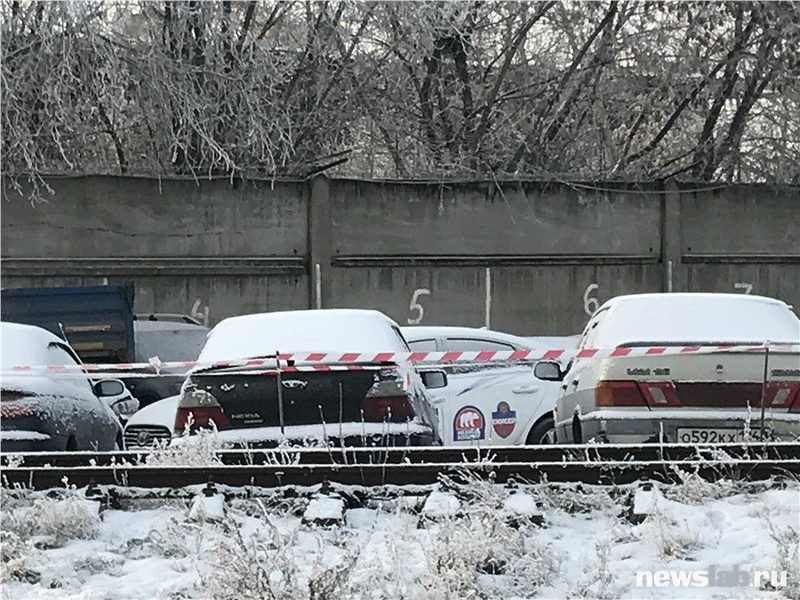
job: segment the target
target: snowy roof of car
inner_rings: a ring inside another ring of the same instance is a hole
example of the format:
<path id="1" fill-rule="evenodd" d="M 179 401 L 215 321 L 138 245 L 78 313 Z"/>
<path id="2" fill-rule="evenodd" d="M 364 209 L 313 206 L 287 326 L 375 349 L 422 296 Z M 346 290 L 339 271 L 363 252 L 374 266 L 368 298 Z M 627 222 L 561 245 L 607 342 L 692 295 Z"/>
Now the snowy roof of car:
<path id="1" fill-rule="evenodd" d="M 64 341 L 45 329 L 29 325 L 6 322 L 0 322 L 0 342 L 2 346 L 2 368 L 9 368 L 16 365 L 26 365 L 33 366 L 47 364 L 47 348 L 50 343 L 65 343 Z"/>
<path id="2" fill-rule="evenodd" d="M 203 362 L 273 355 L 276 351 L 287 352 L 317 351 L 322 352 L 361 352 L 406 351 L 405 341 L 391 328 L 398 326 L 380 311 L 352 309 L 325 309 L 275 312 L 240 316 L 226 319 L 217 324 L 208 335 L 208 340 L 198 359 Z"/>
<path id="3" fill-rule="evenodd" d="M 475 338 L 508 343 L 518 348 L 533 349 L 538 345 L 534 341 L 510 334 L 482 328 L 476 328 L 453 326 L 407 326 L 400 329 L 407 342 L 416 341 L 437 337 L 454 338 Z"/>
<path id="4" fill-rule="evenodd" d="M 767 341 L 778 343 L 798 343 L 800 339 L 800 320 L 784 302 L 771 298 L 738 294 L 704 293 L 664 293 L 620 296 L 606 302 L 597 311 L 608 312 L 599 323 L 597 337 L 591 344 L 598 347 L 637 343 L 701 342 L 712 343 L 761 343 Z"/>

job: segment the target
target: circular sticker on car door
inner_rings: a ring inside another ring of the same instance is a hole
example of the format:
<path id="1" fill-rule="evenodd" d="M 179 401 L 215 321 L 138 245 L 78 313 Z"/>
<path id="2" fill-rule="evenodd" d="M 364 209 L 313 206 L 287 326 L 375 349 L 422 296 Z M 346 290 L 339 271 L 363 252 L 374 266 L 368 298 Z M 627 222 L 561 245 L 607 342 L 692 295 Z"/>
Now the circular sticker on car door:
<path id="1" fill-rule="evenodd" d="M 492 423 L 492 427 L 495 433 L 502 438 L 506 438 L 510 436 L 514 429 L 516 424 L 516 411 L 512 411 L 508 402 L 500 402 L 497 406 L 497 410 L 491 413 Z"/>
<path id="2" fill-rule="evenodd" d="M 485 420 L 482 412 L 476 406 L 468 405 L 461 408 L 456 412 L 453 423 L 453 441 L 463 441 L 480 440 L 485 438 Z"/>

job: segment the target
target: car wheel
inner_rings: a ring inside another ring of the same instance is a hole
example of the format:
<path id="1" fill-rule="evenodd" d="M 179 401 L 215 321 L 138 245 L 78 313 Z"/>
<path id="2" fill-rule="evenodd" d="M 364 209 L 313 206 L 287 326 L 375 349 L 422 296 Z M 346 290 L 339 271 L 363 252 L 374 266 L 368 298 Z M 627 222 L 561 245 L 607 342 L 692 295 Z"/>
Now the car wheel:
<path id="1" fill-rule="evenodd" d="M 538 445 L 553 444 L 556 442 L 555 437 L 555 429 L 552 417 L 547 417 L 536 423 L 529 433 L 526 440 L 526 445 Z"/>

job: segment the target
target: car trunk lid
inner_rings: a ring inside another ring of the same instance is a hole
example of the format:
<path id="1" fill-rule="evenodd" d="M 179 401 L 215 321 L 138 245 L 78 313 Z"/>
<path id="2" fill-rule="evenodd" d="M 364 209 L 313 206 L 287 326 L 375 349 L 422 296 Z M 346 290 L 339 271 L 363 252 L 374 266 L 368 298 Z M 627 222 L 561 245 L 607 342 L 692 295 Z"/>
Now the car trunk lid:
<path id="1" fill-rule="evenodd" d="M 383 420 L 403 422 L 414 415 L 398 371 L 391 367 L 380 368 L 375 367 L 349 370 L 305 370 L 237 372 L 211 371 L 192 374 L 185 384 L 176 422 L 176 430 L 186 427 L 188 413 L 192 413 L 195 427 L 204 427 L 211 417 L 219 430 L 278 426 L 283 427 L 313 424 Z"/>

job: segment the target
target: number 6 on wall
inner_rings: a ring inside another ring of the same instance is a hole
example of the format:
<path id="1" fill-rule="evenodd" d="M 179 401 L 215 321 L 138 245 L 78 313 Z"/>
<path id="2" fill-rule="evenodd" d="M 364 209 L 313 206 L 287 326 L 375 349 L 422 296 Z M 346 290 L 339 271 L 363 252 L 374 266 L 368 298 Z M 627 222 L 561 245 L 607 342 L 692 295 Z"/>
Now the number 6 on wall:
<path id="1" fill-rule="evenodd" d="M 589 295 L 594 291 L 598 289 L 599 287 L 597 283 L 593 283 L 588 285 L 583 295 L 584 307 L 585 312 L 588 316 L 592 316 L 599 306 L 599 302 L 597 298 Z"/>
<path id="2" fill-rule="evenodd" d="M 407 318 L 407 325 L 417 325 L 422 321 L 424 314 L 424 309 L 419 302 L 420 296 L 432 294 L 430 290 L 425 288 L 419 288 L 414 291 L 408 308 L 412 311 L 417 311 L 417 318 Z"/>

